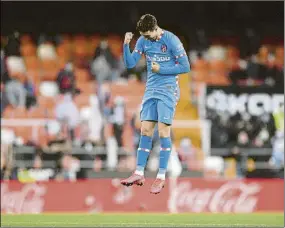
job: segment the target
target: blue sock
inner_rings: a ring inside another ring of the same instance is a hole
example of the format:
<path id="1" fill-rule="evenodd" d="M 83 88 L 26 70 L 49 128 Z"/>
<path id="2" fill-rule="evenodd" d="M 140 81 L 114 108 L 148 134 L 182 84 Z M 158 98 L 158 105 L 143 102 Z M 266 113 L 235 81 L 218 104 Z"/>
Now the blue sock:
<path id="1" fill-rule="evenodd" d="M 161 179 L 165 179 L 166 171 L 167 171 L 167 167 L 169 159 L 171 153 L 172 145 L 171 138 L 169 137 L 165 138 L 160 138 L 161 149 L 160 151 L 159 158 L 160 156 L 159 163 L 159 169 L 158 173 L 157 178 Z"/>
<path id="2" fill-rule="evenodd" d="M 141 135 L 139 146 L 139 147 L 137 150 L 137 166 L 136 171 L 135 173 L 140 175 L 144 175 L 144 170 L 147 163 L 148 158 L 151 150 L 152 144 L 152 137 Z"/>

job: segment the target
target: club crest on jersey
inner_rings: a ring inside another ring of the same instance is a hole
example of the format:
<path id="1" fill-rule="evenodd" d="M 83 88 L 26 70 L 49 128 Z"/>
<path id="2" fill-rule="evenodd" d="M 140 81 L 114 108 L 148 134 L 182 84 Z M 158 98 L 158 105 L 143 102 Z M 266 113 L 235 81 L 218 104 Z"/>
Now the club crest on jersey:
<path id="1" fill-rule="evenodd" d="M 167 46 L 163 44 L 161 47 L 161 51 L 163 52 L 166 52 L 167 50 Z"/>

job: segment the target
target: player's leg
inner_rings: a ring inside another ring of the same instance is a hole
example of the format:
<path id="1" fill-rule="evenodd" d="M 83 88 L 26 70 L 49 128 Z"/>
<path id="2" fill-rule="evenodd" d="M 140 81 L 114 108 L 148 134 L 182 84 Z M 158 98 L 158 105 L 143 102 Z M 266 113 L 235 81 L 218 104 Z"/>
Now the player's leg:
<path id="1" fill-rule="evenodd" d="M 157 101 L 153 99 L 149 99 L 149 100 L 143 103 L 141 114 L 141 119 L 142 123 L 141 128 L 141 135 L 140 140 L 139 147 L 137 150 L 137 166 L 135 171 L 133 175 L 130 177 L 126 179 L 121 181 L 122 185 L 130 186 L 134 184 L 141 185 L 143 185 L 144 181 L 144 172 L 147 162 L 152 146 L 152 138 L 154 130 L 155 125 L 157 121 L 157 106 L 156 108 Z"/>
<path id="2" fill-rule="evenodd" d="M 159 162 L 159 170 L 157 176 L 158 180 L 159 179 L 165 180 L 166 173 L 169 160 L 171 152 L 172 145 L 172 141 L 170 136 L 171 126 L 167 124 L 158 122 L 158 125 L 160 141 L 161 149 L 160 147 Z"/>
<path id="3" fill-rule="evenodd" d="M 139 146 L 137 150 L 137 165 L 136 169 L 135 174 L 139 175 L 144 176 L 144 172 L 147 162 L 150 152 L 152 148 L 152 138 L 154 131 L 154 129 L 156 122 L 150 121 L 142 121 L 141 132 L 141 134 Z"/>
<path id="4" fill-rule="evenodd" d="M 175 110 L 174 106 L 172 107 L 166 104 L 162 101 L 158 101 L 158 127 L 159 134 L 161 147 L 159 157 L 159 170 L 156 179 L 151 188 L 151 193 L 155 194 L 160 193 L 160 192 L 164 186 L 166 173 L 169 160 L 171 153 L 172 146 L 171 133 L 171 126 Z"/>

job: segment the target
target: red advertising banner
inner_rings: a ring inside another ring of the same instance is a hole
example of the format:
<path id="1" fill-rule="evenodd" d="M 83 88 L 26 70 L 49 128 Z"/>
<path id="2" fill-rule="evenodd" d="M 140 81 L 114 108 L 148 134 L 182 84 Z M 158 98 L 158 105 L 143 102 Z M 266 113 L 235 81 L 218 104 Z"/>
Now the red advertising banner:
<path id="1" fill-rule="evenodd" d="M 283 180 L 275 180 L 271 179 L 265 180 L 228 180 L 180 178 L 175 182 L 168 180 L 166 186 L 161 194 L 157 195 L 152 195 L 149 191 L 153 179 L 147 179 L 146 184 L 142 186 L 127 187 L 121 186 L 118 179 L 97 179 L 74 182 L 44 182 L 23 184 L 18 182 L 10 181 L 1 183 L 1 213 L 25 213 L 60 212 L 64 213 L 69 212 L 136 212 L 140 211 L 153 212 L 187 212 L 198 213 L 202 212 L 223 213 L 280 212 L 284 210 L 284 187 Z"/>

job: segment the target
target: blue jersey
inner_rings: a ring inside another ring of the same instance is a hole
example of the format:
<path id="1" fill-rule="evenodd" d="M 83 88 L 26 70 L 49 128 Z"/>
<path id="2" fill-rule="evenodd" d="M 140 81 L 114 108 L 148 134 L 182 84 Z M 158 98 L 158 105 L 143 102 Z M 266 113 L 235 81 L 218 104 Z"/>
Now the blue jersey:
<path id="1" fill-rule="evenodd" d="M 183 45 L 177 36 L 172 33 L 168 31 L 164 30 L 159 38 L 155 41 L 151 41 L 146 39 L 142 36 L 137 40 L 134 51 L 131 54 L 128 43 L 124 45 L 124 62 L 127 68 L 133 68 L 139 60 L 144 53 L 146 59 L 147 65 L 147 76 L 146 89 L 153 88 L 164 88 L 169 86 L 174 87 L 178 87 L 178 74 L 186 73 L 190 71 L 190 67 L 187 55 L 183 46 Z M 151 67 L 151 62 L 155 62 L 160 65 L 160 69 L 158 73 L 152 72 Z"/>

